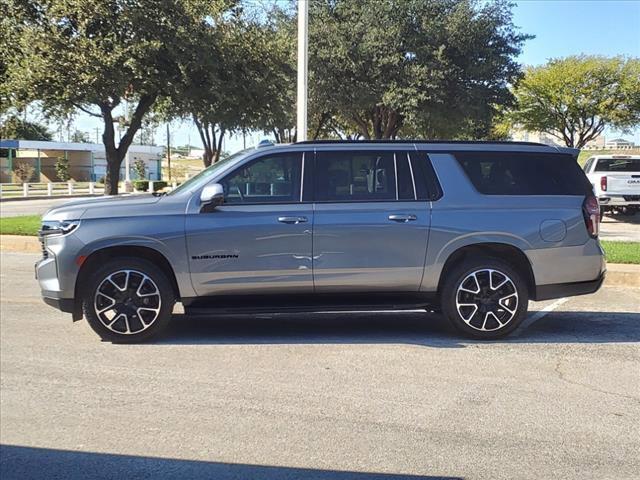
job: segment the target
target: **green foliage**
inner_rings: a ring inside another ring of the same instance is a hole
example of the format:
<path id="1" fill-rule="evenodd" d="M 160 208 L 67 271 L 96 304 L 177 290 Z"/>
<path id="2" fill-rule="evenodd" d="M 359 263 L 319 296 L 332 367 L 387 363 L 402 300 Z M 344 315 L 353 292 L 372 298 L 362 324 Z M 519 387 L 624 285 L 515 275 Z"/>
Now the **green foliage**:
<path id="1" fill-rule="evenodd" d="M 55 167 L 56 175 L 60 181 L 66 182 L 66 181 L 70 180 L 69 166 L 69 162 L 68 158 L 62 157 L 58 157 L 57 162 L 56 160 Z"/>
<path id="2" fill-rule="evenodd" d="M 138 180 L 144 180 L 146 177 L 146 166 L 144 161 L 142 160 L 138 160 L 134 162 L 133 166 L 133 170 Z"/>
<path id="3" fill-rule="evenodd" d="M 133 180 L 133 186 L 137 191 L 141 191 L 146 192 L 149 190 L 149 180 Z M 168 183 L 164 181 L 153 181 L 153 191 L 159 191 L 167 187 Z"/>
<path id="4" fill-rule="evenodd" d="M 528 36 L 517 32 L 511 21 L 511 5 L 505 1 L 477 2 L 470 0 L 405 0 L 399 1 L 357 0 L 324 0 L 310 3 L 310 95 L 316 118 L 326 118 L 329 123 L 337 120 L 337 130 L 363 138 L 395 138 L 400 135 L 434 138 L 449 137 L 481 138 L 488 136 L 497 106 L 507 104 L 512 98 L 507 85 L 517 79 L 520 71 L 515 59 Z"/>
<path id="5" fill-rule="evenodd" d="M 41 217 L 38 215 L 32 215 L 30 216 L 4 217 L 0 218 L 0 234 L 33 236 L 37 235 L 41 225 Z"/>
<path id="6" fill-rule="evenodd" d="M 567 146 L 579 148 L 602 133 L 606 126 L 625 131 L 640 124 L 640 59 L 609 58 L 593 56 L 573 56 L 562 59 L 556 59 L 543 66 L 527 68 L 523 79 L 517 83 L 514 91 L 517 101 L 517 107 L 510 115 L 510 120 L 515 125 L 526 130 L 545 132 L 563 141 Z"/>
<path id="7" fill-rule="evenodd" d="M 52 140 L 52 136 L 47 127 L 38 123 L 26 121 L 20 118 L 16 115 L 10 115 L 0 126 L 0 138 L 7 139 L 38 140 L 48 141 Z"/>

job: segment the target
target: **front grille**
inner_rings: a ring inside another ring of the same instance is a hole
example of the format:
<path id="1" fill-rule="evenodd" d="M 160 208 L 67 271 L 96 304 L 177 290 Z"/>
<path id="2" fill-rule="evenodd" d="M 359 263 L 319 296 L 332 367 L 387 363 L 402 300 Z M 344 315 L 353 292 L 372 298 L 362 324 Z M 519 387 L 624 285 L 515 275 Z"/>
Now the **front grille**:
<path id="1" fill-rule="evenodd" d="M 640 195 L 624 195 L 623 197 L 625 201 L 640 201 Z"/>

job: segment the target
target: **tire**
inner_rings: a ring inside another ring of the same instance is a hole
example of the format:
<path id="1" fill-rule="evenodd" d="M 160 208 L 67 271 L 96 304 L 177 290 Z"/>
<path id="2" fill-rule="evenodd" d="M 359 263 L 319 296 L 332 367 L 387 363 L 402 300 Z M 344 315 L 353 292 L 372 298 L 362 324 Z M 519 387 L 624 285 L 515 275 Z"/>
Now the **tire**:
<path id="1" fill-rule="evenodd" d="M 116 343 L 138 343 L 156 336 L 166 328 L 170 320 L 175 302 L 175 294 L 171 283 L 164 272 L 147 260 L 128 257 L 123 257 L 109 261 L 90 276 L 82 301 L 84 315 L 92 329 L 104 340 Z"/>
<path id="2" fill-rule="evenodd" d="M 492 257 L 471 257 L 447 272 L 441 293 L 441 301 L 443 313 L 457 330 L 469 337 L 477 339 L 490 340 L 501 338 L 514 331 L 526 317 L 528 305 L 528 291 L 527 284 L 522 274 L 506 262 Z"/>

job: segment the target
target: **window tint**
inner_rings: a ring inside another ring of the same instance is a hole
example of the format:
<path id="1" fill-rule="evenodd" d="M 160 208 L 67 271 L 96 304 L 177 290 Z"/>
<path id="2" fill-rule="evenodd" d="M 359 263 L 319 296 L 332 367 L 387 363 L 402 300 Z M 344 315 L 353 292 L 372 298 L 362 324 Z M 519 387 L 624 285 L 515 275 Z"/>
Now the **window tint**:
<path id="1" fill-rule="evenodd" d="M 375 200 L 396 200 L 396 186 L 394 160 L 393 152 L 378 153 L 374 152 L 316 152 L 316 199 L 320 201 L 352 201 Z"/>
<path id="2" fill-rule="evenodd" d="M 263 157 L 235 171 L 223 179 L 221 183 L 223 187 L 225 196 L 225 203 L 232 204 L 279 203 L 291 203 L 300 201 L 301 165 L 301 153 L 292 153 L 290 154 L 280 154 Z"/>
<path id="3" fill-rule="evenodd" d="M 435 173 L 426 153 L 422 152 L 411 152 L 410 155 L 415 182 L 417 197 L 420 200 L 436 200 L 442 196 L 442 192 Z"/>
<path id="4" fill-rule="evenodd" d="M 571 155 L 512 152 L 458 152 L 455 156 L 478 191 L 484 194 L 493 195 L 584 195 L 589 193 L 592 188 L 584 173 Z"/>
<path id="5" fill-rule="evenodd" d="M 640 158 L 628 158 L 618 159 L 614 158 L 612 159 L 602 159 L 598 160 L 595 170 L 597 172 L 640 172 Z"/>
<path id="6" fill-rule="evenodd" d="M 415 200 L 413 181 L 410 170 L 406 152 L 398 152 L 396 155 L 396 165 L 398 181 L 397 183 L 398 187 L 398 200 Z"/>

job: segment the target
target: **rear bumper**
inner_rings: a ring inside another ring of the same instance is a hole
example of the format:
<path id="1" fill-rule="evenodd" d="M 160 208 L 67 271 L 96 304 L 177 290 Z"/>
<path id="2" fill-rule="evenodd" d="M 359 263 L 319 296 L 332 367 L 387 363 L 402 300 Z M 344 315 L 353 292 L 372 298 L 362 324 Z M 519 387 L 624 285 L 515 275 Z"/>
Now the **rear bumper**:
<path id="1" fill-rule="evenodd" d="M 633 206 L 640 206 L 640 199 L 638 195 L 606 195 L 602 194 L 598 199 L 601 207 L 610 207 Z"/>
<path id="2" fill-rule="evenodd" d="M 536 291 L 535 300 L 539 301 L 566 297 L 590 294 L 599 290 L 605 280 L 606 272 L 602 272 L 598 278 L 591 281 L 542 285 L 536 286 Z"/>

